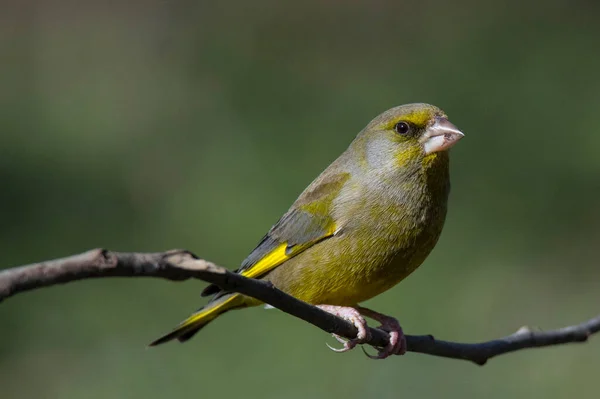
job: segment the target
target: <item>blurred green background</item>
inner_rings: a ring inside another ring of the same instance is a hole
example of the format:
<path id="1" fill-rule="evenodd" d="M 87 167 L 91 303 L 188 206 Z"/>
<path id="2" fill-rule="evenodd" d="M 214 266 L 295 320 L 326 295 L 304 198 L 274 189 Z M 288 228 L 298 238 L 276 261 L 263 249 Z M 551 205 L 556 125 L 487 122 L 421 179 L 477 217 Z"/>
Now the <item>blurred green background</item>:
<path id="1" fill-rule="evenodd" d="M 0 16 L 0 243 L 3 267 L 54 258 L 101 246 L 120 251 L 155 251 L 181 247 L 234 269 L 305 186 L 347 146 L 357 132 L 382 110 L 404 103 L 424 101 L 441 106 L 467 135 L 452 152 L 452 191 L 449 216 L 440 242 L 423 267 L 396 288 L 368 302 L 369 306 L 398 317 L 409 334 L 429 333 L 443 339 L 471 342 L 506 335 L 525 325 L 547 329 L 580 322 L 599 312 L 600 170 L 600 52 L 599 4 L 591 1 L 498 2 L 394 1 L 152 1 L 138 2 L 3 1 Z M 162 398 L 166 397 L 359 398 L 535 398 L 596 397 L 600 338 L 586 344 L 520 352 L 495 359 L 482 368 L 464 362 L 414 354 L 375 363 L 358 351 L 340 355 L 324 347 L 333 340 L 318 329 L 274 310 L 253 309 L 226 315 L 185 346 L 174 344 L 146 351 L 145 345 L 200 306 L 201 282 L 177 283 L 147 279 L 109 279 L 75 283 L 20 295 L 0 305 L 0 384 L 3 398 Z"/>

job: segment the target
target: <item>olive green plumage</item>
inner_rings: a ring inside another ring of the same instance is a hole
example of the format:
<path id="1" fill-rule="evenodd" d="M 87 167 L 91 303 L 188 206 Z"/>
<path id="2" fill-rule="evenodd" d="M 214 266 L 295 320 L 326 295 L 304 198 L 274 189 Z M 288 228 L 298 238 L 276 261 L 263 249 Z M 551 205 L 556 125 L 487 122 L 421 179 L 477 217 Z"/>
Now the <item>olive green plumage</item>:
<path id="1" fill-rule="evenodd" d="M 422 263 L 438 241 L 444 224 L 450 187 L 448 148 L 462 136 L 439 108 L 426 104 L 410 104 L 390 109 L 371 121 L 358 135 L 346 150 L 308 186 L 278 223 L 274 225 L 237 272 L 247 276 L 271 281 L 278 288 L 300 299 L 313 304 L 352 306 L 380 294 L 405 278 Z M 220 292 L 216 286 L 208 286 L 204 294 L 217 294 L 209 304 L 180 325 L 171 333 L 153 343 L 160 343 L 174 338 L 187 339 L 208 322 L 228 310 L 261 304 L 257 300 L 239 295 Z"/>

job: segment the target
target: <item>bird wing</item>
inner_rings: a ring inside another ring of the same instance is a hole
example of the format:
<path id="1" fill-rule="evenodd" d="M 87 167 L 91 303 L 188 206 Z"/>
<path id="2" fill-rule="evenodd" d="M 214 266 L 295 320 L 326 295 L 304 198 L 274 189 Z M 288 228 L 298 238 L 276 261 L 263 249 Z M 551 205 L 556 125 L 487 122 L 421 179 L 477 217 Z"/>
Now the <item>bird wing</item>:
<path id="1" fill-rule="evenodd" d="M 240 268 L 235 272 L 249 278 L 258 278 L 263 276 L 273 269 L 317 243 L 334 235 L 339 226 L 337 226 L 331 215 L 331 205 L 350 176 L 348 173 L 339 173 L 328 176 L 321 176 L 316 180 L 303 192 L 290 209 L 269 231 L 263 238 L 257 246 L 242 263 Z M 219 288 L 214 285 L 209 285 L 202 293 L 202 297 L 219 292 Z"/>

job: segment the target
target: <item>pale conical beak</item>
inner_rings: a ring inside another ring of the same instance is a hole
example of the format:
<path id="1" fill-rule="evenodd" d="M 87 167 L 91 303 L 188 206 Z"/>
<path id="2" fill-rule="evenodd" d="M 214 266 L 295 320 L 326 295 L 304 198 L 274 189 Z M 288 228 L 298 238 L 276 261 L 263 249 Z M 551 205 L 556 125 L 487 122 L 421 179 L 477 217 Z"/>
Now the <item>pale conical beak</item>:
<path id="1" fill-rule="evenodd" d="M 428 154 L 447 150 L 452 147 L 455 143 L 465 136 L 457 127 L 446 119 L 447 118 L 436 118 L 435 123 L 427 129 L 421 140 L 425 153 Z"/>

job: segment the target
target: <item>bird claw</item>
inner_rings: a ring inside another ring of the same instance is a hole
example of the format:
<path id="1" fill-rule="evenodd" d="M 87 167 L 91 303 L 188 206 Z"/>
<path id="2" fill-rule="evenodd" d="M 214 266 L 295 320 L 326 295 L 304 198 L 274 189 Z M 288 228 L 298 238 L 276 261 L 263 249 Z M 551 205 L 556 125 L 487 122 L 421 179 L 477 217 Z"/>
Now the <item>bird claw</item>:
<path id="1" fill-rule="evenodd" d="M 385 348 L 377 348 L 378 352 L 377 355 L 371 355 L 362 348 L 366 356 L 372 359 L 384 359 L 392 355 L 402 355 L 406 353 L 407 346 L 405 337 L 402 329 L 397 319 L 365 308 L 357 308 L 361 313 L 375 320 L 379 321 L 382 324 L 376 328 L 385 331 L 389 334 L 390 339 Z"/>
<path id="2" fill-rule="evenodd" d="M 337 353 L 342 353 L 353 349 L 358 345 L 370 340 L 370 335 L 366 321 L 357 309 L 350 307 L 346 307 L 327 305 L 318 305 L 319 308 L 337 316 L 341 317 L 350 322 L 356 327 L 358 331 L 356 339 L 347 340 L 336 334 L 331 335 L 344 346 L 341 348 L 334 348 L 328 344 L 327 345 L 331 350 Z"/>
<path id="3" fill-rule="evenodd" d="M 379 350 L 377 355 L 373 355 L 369 354 L 365 348 L 363 347 L 361 347 L 361 348 L 363 352 L 368 358 L 376 360 L 385 358 L 381 356 L 382 351 L 380 350 Z"/>
<path id="4" fill-rule="evenodd" d="M 357 339 L 348 340 L 336 334 L 331 335 L 344 346 L 341 348 L 335 348 L 327 343 L 326 344 L 329 348 L 331 350 L 337 353 L 341 353 L 349 351 L 353 349 L 358 345 L 364 343 L 368 338 L 363 339 L 355 338 Z"/>
<path id="5" fill-rule="evenodd" d="M 337 353 L 342 353 L 353 349 L 358 345 L 365 343 L 370 339 L 370 334 L 364 315 L 382 323 L 378 328 L 388 333 L 390 338 L 389 343 L 383 348 L 376 348 L 379 352 L 375 355 L 370 355 L 363 347 L 362 349 L 366 356 L 372 359 L 384 359 L 392 355 L 403 355 L 406 351 L 406 340 L 401 327 L 397 319 L 379 313 L 366 308 L 358 307 L 357 308 L 326 305 L 318 305 L 319 308 L 344 319 L 352 323 L 357 328 L 358 332 L 356 339 L 347 340 L 336 334 L 331 335 L 344 346 L 340 348 L 335 348 L 328 344 L 329 349 Z"/>
<path id="6" fill-rule="evenodd" d="M 362 346 L 363 353 L 368 357 L 375 360 L 384 359 L 392 355 L 401 355 L 405 354 L 406 350 L 406 342 L 403 334 L 401 340 L 398 339 L 398 332 L 391 332 L 387 331 L 390 336 L 390 341 L 385 348 L 377 348 L 379 352 L 375 355 L 369 354 Z M 384 329 L 380 327 L 378 328 L 384 330 Z"/>
<path id="7" fill-rule="evenodd" d="M 357 344 L 351 340 L 347 341 L 343 341 L 343 347 L 341 348 L 335 348 L 327 343 L 326 344 L 329 349 L 337 353 L 341 353 L 346 352 L 353 349 Z"/>

